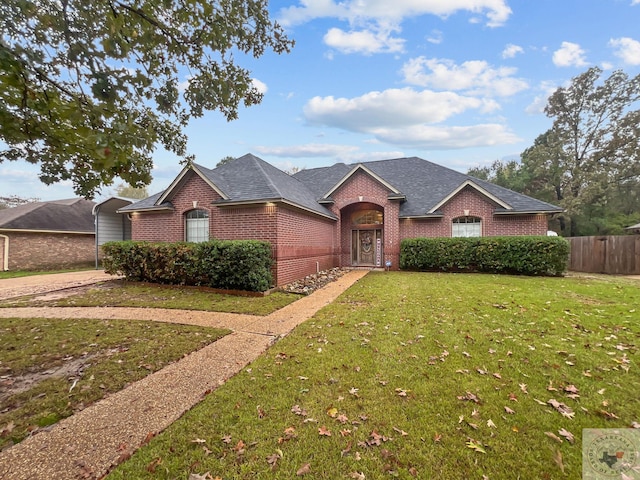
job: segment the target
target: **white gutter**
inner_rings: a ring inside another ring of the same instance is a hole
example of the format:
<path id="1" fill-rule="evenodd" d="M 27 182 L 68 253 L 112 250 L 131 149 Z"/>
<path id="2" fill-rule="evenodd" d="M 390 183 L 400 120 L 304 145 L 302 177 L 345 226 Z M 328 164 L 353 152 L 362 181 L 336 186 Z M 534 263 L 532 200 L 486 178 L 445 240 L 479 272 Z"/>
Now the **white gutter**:
<path id="1" fill-rule="evenodd" d="M 3 265 L 2 269 L 4 270 L 2 271 L 7 271 L 9 270 L 8 266 L 9 254 L 9 237 L 5 235 L 1 234 L 0 233 L 0 238 L 4 238 L 5 239 L 4 244 Z"/>

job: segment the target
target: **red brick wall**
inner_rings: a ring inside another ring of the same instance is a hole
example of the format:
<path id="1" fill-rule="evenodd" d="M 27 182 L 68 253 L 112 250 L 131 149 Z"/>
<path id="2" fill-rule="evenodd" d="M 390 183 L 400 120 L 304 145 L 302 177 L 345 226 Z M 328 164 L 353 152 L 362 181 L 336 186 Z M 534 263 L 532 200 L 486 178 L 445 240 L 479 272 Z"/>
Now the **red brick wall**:
<path id="1" fill-rule="evenodd" d="M 317 268 L 324 270 L 338 265 L 337 260 L 334 233 L 335 221 L 315 216 L 279 205 L 265 205 L 241 207 L 219 207 L 210 204 L 220 198 L 210 186 L 194 173 L 190 172 L 185 179 L 185 183 L 171 200 L 175 210 L 167 213 L 137 213 L 132 216 L 132 239 L 137 240 L 174 242 L 185 240 L 185 213 L 193 209 L 193 200 L 198 201 L 197 208 L 207 210 L 209 214 L 210 238 L 226 240 L 261 240 L 271 242 L 275 263 L 273 271 L 275 285 L 282 285 L 316 272 Z"/>
<path id="2" fill-rule="evenodd" d="M 398 267 L 400 238 L 399 215 L 399 201 L 391 201 L 387 198 L 390 190 L 363 171 L 358 171 L 343 184 L 332 196 L 335 202 L 332 206 L 332 211 L 341 218 L 339 227 L 340 235 L 340 261 L 342 266 L 351 266 L 351 232 L 352 228 L 350 214 L 359 209 L 369 209 L 375 206 L 382 208 L 384 215 L 383 219 L 384 225 L 384 244 L 383 249 L 384 261 L 391 261 L 394 269 Z"/>
<path id="3" fill-rule="evenodd" d="M 339 251 L 335 233 L 336 222 L 332 220 L 310 215 L 299 211 L 279 206 L 277 224 L 277 239 L 275 244 L 277 265 L 277 284 L 285 284 L 320 270 L 325 270 L 339 265 Z"/>
<path id="4" fill-rule="evenodd" d="M 177 190 L 175 195 L 169 199 L 173 206 L 174 211 L 165 213 L 133 213 L 132 218 L 132 239 L 156 242 L 164 241 L 168 242 L 185 241 L 185 213 L 194 209 L 194 201 L 198 203 L 196 208 L 208 211 L 210 216 L 210 235 L 214 236 L 214 228 L 216 224 L 215 212 L 218 209 L 212 209 L 212 202 L 221 198 L 201 177 L 191 171 L 185 175 L 183 186 Z"/>
<path id="5" fill-rule="evenodd" d="M 482 221 L 481 226 L 483 236 L 533 235 L 545 235 L 547 230 L 547 216 L 543 214 L 519 215 L 493 215 L 496 205 L 472 187 L 466 187 L 441 208 L 444 217 L 433 219 L 401 219 L 400 224 L 400 238 L 431 237 L 450 237 L 452 232 L 452 219 L 465 215 L 465 210 L 469 210 L 469 216 L 480 217 Z"/>
<path id="6" fill-rule="evenodd" d="M 8 264 L 9 270 L 16 270 L 57 269 L 83 266 L 90 267 L 95 265 L 95 234 L 54 233 L 9 232 L 5 231 L 0 233 L 9 237 L 9 247 Z M 4 255 L 4 239 L 0 237 L 0 246 L 2 250 L 0 256 Z M 4 264 L 0 262 L 0 270 Z"/>

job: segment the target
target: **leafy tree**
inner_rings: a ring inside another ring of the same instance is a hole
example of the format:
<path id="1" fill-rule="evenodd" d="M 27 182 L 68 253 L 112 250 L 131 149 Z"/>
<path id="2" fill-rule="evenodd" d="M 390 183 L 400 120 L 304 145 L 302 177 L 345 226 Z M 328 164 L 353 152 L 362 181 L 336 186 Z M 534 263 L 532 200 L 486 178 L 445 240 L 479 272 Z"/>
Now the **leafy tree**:
<path id="1" fill-rule="evenodd" d="M 216 165 L 216 167 L 219 166 L 226 164 L 236 159 L 234 158 L 236 157 L 228 156 L 224 156 Z"/>
<path id="2" fill-rule="evenodd" d="M 535 190 L 538 198 L 551 201 L 563 207 L 566 212 L 561 219 L 562 234 L 573 236 L 582 234 L 580 224 L 586 222 L 596 207 L 611 213 L 608 207 L 619 194 L 620 190 L 637 189 L 640 183 L 640 75 L 630 79 L 623 71 L 616 71 L 602 82 L 598 82 L 603 71 L 596 66 L 573 79 L 569 87 L 561 87 L 552 94 L 545 109 L 547 116 L 554 119 L 552 127 L 536 139 L 533 146 L 522 152 L 523 171 L 530 175 L 529 186 Z M 627 210 L 639 211 L 640 207 L 637 203 L 633 206 L 627 206 Z"/>
<path id="3" fill-rule="evenodd" d="M 201 117 L 206 110 L 219 110 L 228 120 L 237 119 L 239 104 L 252 105 L 261 102 L 262 96 L 253 85 L 249 71 L 239 65 L 236 58 L 261 57 L 268 48 L 277 53 L 289 52 L 293 45 L 280 26 L 269 18 L 266 0 L 92 0 L 3 0 L 0 4 L 0 116 L 0 160 L 24 160 L 41 166 L 40 179 L 47 184 L 71 179 L 77 194 L 90 198 L 117 175 L 135 188 L 151 181 L 151 153 L 158 144 L 181 157 L 185 157 L 187 139 L 183 130 L 191 117 Z"/>
<path id="4" fill-rule="evenodd" d="M 523 168 L 521 163 L 516 160 L 496 160 L 489 166 L 471 168 L 467 174 L 483 180 L 486 180 L 509 189 L 523 193 L 527 190 L 527 186 L 528 175 Z"/>
<path id="5" fill-rule="evenodd" d="M 128 198 L 133 199 L 143 199 L 149 197 L 148 189 L 145 187 L 133 187 L 130 185 L 124 183 L 120 183 L 116 188 L 116 195 L 120 197 Z"/>
<path id="6" fill-rule="evenodd" d="M 38 202 L 40 198 L 26 198 L 15 195 L 8 196 L 0 196 L 0 209 L 12 208 L 21 205 L 29 203 Z"/>

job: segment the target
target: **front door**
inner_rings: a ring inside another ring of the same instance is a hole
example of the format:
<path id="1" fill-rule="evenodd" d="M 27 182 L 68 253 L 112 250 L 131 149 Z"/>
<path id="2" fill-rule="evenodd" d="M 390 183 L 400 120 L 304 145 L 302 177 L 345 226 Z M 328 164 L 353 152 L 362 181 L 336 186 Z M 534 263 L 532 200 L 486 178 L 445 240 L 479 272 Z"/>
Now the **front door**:
<path id="1" fill-rule="evenodd" d="M 357 266 L 369 266 L 382 267 L 383 251 L 382 253 L 383 246 L 382 229 L 358 229 L 352 231 L 352 265 Z"/>

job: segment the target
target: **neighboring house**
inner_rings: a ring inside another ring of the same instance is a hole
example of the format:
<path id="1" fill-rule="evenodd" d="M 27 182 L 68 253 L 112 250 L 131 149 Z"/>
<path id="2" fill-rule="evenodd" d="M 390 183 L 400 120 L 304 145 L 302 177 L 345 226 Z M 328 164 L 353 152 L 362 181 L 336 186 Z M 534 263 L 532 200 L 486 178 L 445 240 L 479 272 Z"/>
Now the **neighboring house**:
<path id="1" fill-rule="evenodd" d="M 255 156 L 249 154 L 213 169 L 194 164 L 186 166 L 165 191 L 117 210 L 131 216 L 133 240 L 162 241 L 203 241 L 209 239 L 257 239 L 269 241 L 273 248 L 275 284 L 281 285 L 314 272 L 336 266 L 383 267 L 398 268 L 401 239 L 415 237 L 486 236 L 507 235 L 546 235 L 549 214 L 561 212 L 560 208 L 415 157 L 367 162 L 350 165 L 341 163 L 328 167 L 302 170 L 291 176 Z"/>
<path id="2" fill-rule="evenodd" d="M 631 226 L 626 228 L 627 230 L 631 230 L 632 232 L 636 234 L 640 234 L 640 223 Z"/>
<path id="3" fill-rule="evenodd" d="M 131 221 L 128 215 L 124 215 L 117 213 L 118 209 L 122 208 L 134 202 L 134 200 L 122 197 L 114 196 L 94 205 L 92 212 L 95 218 L 95 266 L 98 268 L 101 255 L 100 248 L 104 243 L 111 241 L 116 241 L 131 240 Z"/>
<path id="4" fill-rule="evenodd" d="M 90 265 L 95 254 L 94 220 L 92 214 L 93 202 L 80 198 L 62 200 L 28 203 L 16 207 L 0 210 L 0 269 L 5 270 L 25 270 L 63 268 Z"/>

